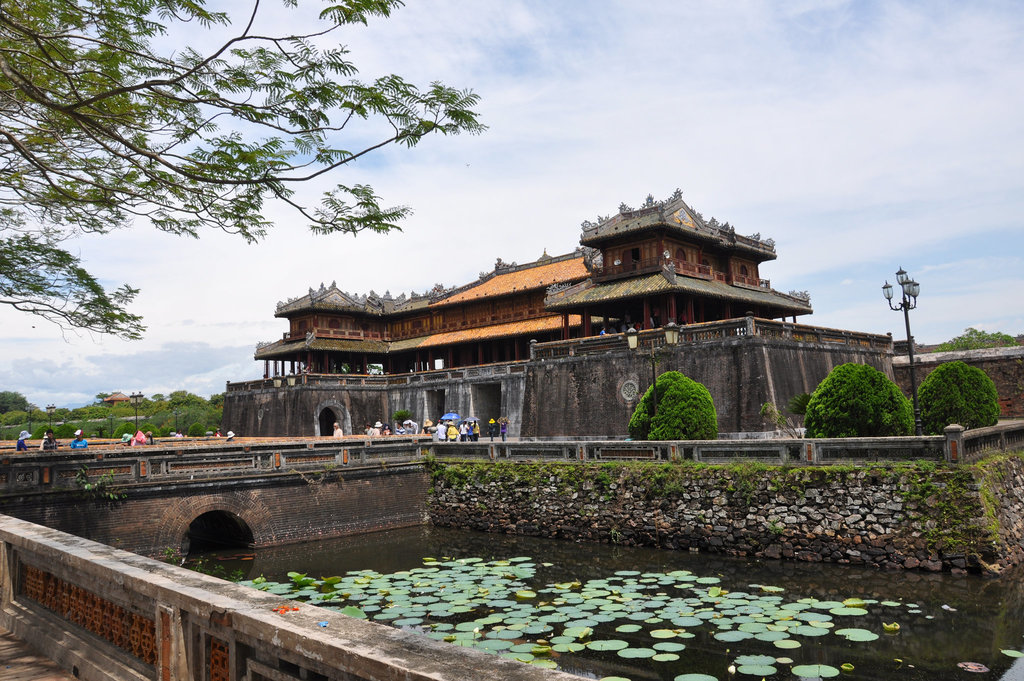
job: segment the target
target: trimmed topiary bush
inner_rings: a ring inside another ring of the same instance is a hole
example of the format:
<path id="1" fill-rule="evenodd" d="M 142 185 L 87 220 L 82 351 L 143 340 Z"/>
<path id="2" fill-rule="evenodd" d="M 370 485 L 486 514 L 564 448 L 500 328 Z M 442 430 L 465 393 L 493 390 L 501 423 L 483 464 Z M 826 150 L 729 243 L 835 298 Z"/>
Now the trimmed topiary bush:
<path id="1" fill-rule="evenodd" d="M 805 417 L 806 436 L 819 438 L 838 437 L 874 437 L 908 435 L 913 432 L 913 410 L 910 401 L 886 375 L 869 365 L 848 363 L 836 367 L 818 386 L 808 402 Z"/>
<path id="2" fill-rule="evenodd" d="M 206 433 L 206 427 L 202 423 L 196 422 L 191 425 L 188 430 L 187 433 L 189 437 L 203 437 Z"/>
<path id="3" fill-rule="evenodd" d="M 648 389 L 639 402 L 629 423 L 630 437 L 635 440 L 679 440 L 698 439 L 703 440 L 718 439 L 717 415 L 711 395 L 705 386 L 676 371 L 668 371 L 657 378 L 658 411 L 653 420 L 650 415 L 652 407 L 652 389 Z"/>
<path id="4" fill-rule="evenodd" d="M 116 427 L 112 437 L 120 439 L 124 434 L 133 435 L 137 432 L 133 421 L 125 421 Z"/>
<path id="5" fill-rule="evenodd" d="M 969 429 L 993 425 L 998 421 L 999 409 L 997 390 L 993 382 L 984 371 L 959 361 L 941 364 L 926 377 L 919 388 L 918 396 L 923 427 L 926 434 L 942 434 L 945 426 L 955 423 Z"/>

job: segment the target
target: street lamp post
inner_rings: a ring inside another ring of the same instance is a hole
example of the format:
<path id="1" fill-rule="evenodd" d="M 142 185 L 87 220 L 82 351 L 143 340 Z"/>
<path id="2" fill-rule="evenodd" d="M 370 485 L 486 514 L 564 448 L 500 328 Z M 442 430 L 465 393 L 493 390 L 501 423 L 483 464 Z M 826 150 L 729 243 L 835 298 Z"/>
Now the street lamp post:
<path id="1" fill-rule="evenodd" d="M 46 407 L 46 411 L 48 415 L 48 428 L 52 430 L 52 416 L 56 408 L 55 405 L 51 404 Z"/>
<path id="2" fill-rule="evenodd" d="M 650 358 L 652 373 L 652 418 L 656 416 L 658 407 L 656 381 L 657 379 L 656 368 L 657 359 L 653 339 L 650 345 Z M 679 335 L 679 326 L 674 322 L 670 322 L 664 326 L 665 339 L 666 345 L 673 346 L 678 343 Z M 631 327 L 626 332 L 627 343 L 630 351 L 636 351 L 639 346 L 639 333 L 635 328 Z"/>
<path id="3" fill-rule="evenodd" d="M 886 281 L 882 288 L 890 308 L 895 311 L 902 311 L 904 315 L 907 340 L 911 386 L 915 426 L 915 434 L 919 436 L 923 435 L 923 429 L 918 401 L 916 378 L 914 360 L 914 344 L 911 332 L 908 311 L 915 308 L 920 290 L 920 284 L 912 279 L 908 273 L 901 268 L 896 273 L 896 277 L 901 289 L 901 302 L 897 305 L 893 305 L 893 287 Z"/>
<path id="4" fill-rule="evenodd" d="M 139 407 L 144 397 L 144 395 L 140 392 L 131 394 L 129 398 L 131 403 L 134 407 L 135 411 L 135 423 L 136 433 L 138 430 L 138 413 Z"/>

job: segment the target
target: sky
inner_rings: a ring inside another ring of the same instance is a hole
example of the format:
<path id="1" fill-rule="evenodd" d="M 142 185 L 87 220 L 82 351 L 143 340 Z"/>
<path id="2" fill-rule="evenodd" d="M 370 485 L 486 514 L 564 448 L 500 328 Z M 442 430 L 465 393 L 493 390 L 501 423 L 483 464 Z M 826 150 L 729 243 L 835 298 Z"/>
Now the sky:
<path id="1" fill-rule="evenodd" d="M 133 342 L 61 329 L 45 321 L 0 306 L 0 389 L 20 392 L 36 405 L 80 406 L 102 392 L 168 393 L 183 389 L 205 396 L 224 391 L 226 383 L 260 377 L 263 364 L 252 359 L 257 342 L 280 339 L 287 323 L 274 317 L 276 303 L 333 281 L 345 292 L 401 294 L 470 283 L 500 260 L 522 263 L 577 248 L 581 222 L 681 190 L 689 206 L 744 233 L 774 239 L 778 256 L 759 272 L 779 291 L 808 291 L 815 312 L 800 323 L 905 337 L 903 314 L 889 310 L 880 288 L 902 266 L 922 287 L 910 324 L 918 343 L 940 343 L 970 328 L 1024 334 L 1024 6 L 1020 2 L 852 1 L 731 2 L 568 0 L 411 0 L 391 16 L 336 34 L 365 80 L 395 72 L 425 88 L 433 81 L 478 93 L 480 120 L 489 127 L 482 135 L 429 138 L 413 149 L 388 147 L 338 171 L 331 182 L 371 184 L 386 204 L 411 207 L 400 233 L 312 236 L 299 216 L 278 205 L 266 210 L 276 227 L 255 245 L 213 230 L 193 239 L 165 235 L 144 224 L 107 235 L 83 237 L 67 245 L 109 289 L 126 282 L 142 289 L 131 310 L 145 317 L 145 339 Z M 266 19 L 278 27 L 298 19 L 278 7 Z"/>

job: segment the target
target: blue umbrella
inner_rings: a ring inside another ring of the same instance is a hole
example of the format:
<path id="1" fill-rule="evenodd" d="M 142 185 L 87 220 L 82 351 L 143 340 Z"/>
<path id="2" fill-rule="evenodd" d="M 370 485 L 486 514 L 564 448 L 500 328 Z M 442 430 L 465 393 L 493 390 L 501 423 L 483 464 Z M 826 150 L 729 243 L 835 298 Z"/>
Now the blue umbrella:
<path id="1" fill-rule="evenodd" d="M 440 416 L 441 420 L 451 420 L 458 421 L 460 418 L 459 414 L 454 412 L 448 412 L 441 417 Z"/>

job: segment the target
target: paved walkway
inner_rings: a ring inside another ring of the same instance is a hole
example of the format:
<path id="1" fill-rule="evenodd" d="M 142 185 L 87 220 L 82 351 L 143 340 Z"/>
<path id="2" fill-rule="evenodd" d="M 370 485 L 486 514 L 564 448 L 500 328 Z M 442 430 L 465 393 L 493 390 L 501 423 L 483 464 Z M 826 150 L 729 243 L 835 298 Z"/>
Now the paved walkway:
<path id="1" fill-rule="evenodd" d="M 55 663 L 31 650 L 28 645 L 13 636 L 10 632 L 0 629 L 0 678 L 4 681 L 76 681 L 73 677 L 59 668 Z"/>

